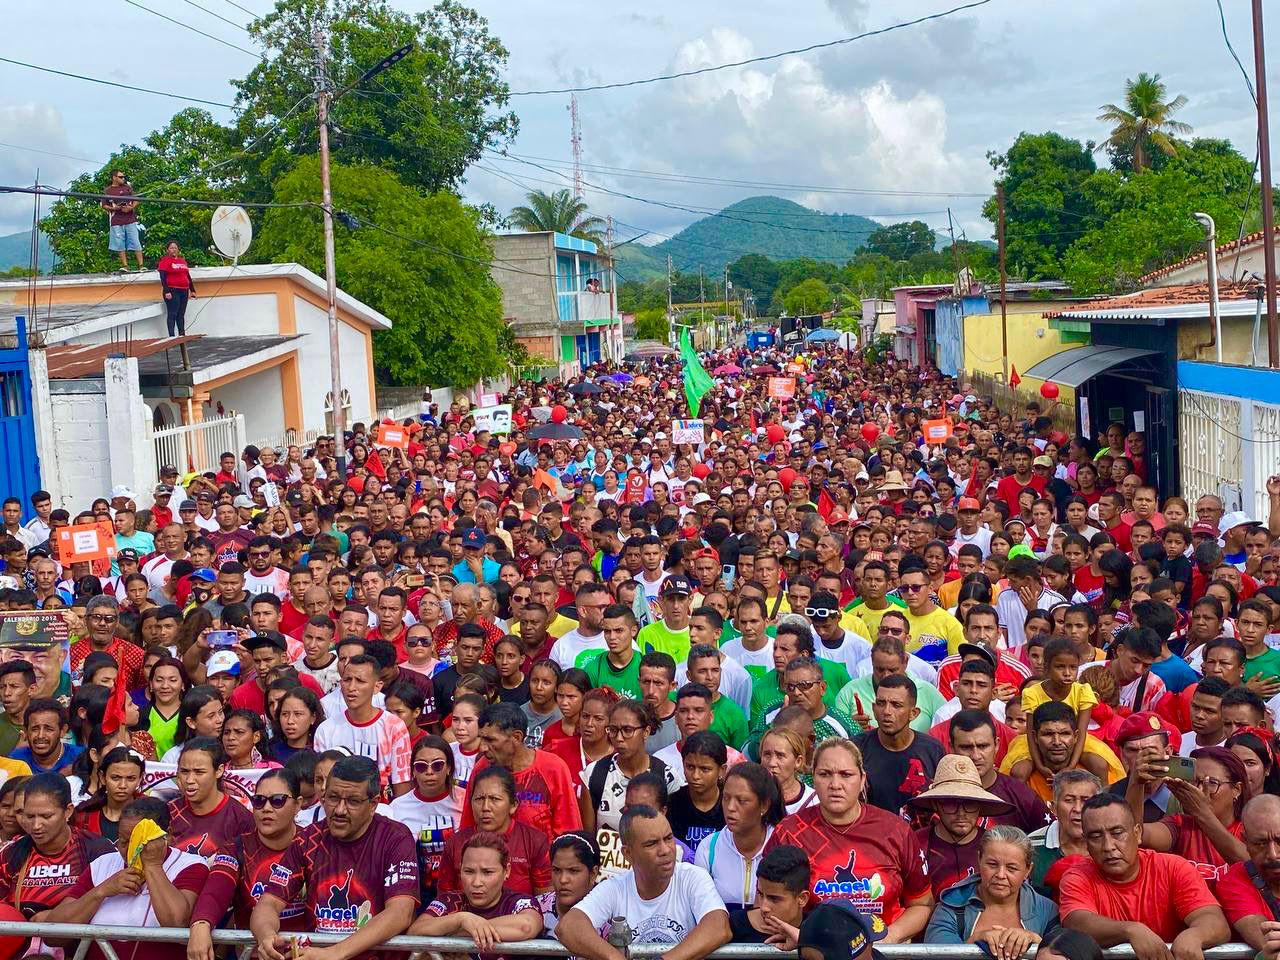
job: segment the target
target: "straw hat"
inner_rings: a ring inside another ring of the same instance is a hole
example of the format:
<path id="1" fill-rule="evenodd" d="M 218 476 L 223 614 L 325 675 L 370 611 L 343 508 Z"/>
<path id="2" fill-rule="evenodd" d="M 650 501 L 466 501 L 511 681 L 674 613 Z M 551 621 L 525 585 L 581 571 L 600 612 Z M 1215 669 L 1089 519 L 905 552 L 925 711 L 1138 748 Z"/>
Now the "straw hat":
<path id="1" fill-rule="evenodd" d="M 1013 808 L 1010 803 L 984 789 L 973 761 L 965 756 L 948 754 L 939 761 L 930 787 L 909 801 L 912 805 L 929 806 L 938 801 L 950 800 L 979 802 L 982 806 L 980 813 L 985 816 L 999 815 L 1010 812 Z"/>
<path id="2" fill-rule="evenodd" d="M 901 472 L 897 470 L 888 470 L 878 489 L 882 491 L 889 490 L 907 491 L 909 488 L 904 482 Z"/>

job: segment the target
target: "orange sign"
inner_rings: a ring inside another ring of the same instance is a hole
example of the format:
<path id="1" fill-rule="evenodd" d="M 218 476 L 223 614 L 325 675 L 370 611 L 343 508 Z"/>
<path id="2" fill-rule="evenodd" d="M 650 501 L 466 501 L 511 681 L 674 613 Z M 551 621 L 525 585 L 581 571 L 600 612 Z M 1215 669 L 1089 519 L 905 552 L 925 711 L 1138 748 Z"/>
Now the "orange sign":
<path id="1" fill-rule="evenodd" d="M 58 560 L 64 565 L 82 562 L 113 559 L 116 553 L 114 528 L 111 521 L 105 519 L 92 523 L 87 523 L 59 528 L 57 534 Z"/>
<path id="2" fill-rule="evenodd" d="M 380 424 L 375 443 L 379 445 L 394 448 L 407 449 L 409 441 L 407 431 L 402 426 L 389 424 Z"/>
<path id="3" fill-rule="evenodd" d="M 952 436 L 953 429 L 950 417 L 923 421 L 922 427 L 925 440 L 932 444 L 943 443 Z"/>
<path id="4" fill-rule="evenodd" d="M 768 396 L 773 399 L 789 399 L 794 397 L 796 388 L 795 379 L 791 377 L 769 377 L 767 385 Z"/>

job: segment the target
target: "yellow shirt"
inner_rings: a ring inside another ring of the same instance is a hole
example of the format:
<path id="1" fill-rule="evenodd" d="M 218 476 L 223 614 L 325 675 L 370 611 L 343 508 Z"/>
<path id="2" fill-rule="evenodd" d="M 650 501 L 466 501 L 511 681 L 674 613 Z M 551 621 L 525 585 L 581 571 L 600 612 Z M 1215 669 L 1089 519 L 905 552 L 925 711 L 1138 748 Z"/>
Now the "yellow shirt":
<path id="1" fill-rule="evenodd" d="M 1068 697 L 1062 702 L 1069 706 L 1078 716 L 1083 710 L 1095 707 L 1099 702 L 1095 692 L 1089 684 L 1073 681 Z M 1022 693 L 1022 707 L 1028 718 L 1033 714 L 1036 708 L 1052 699 L 1043 689 L 1043 682 L 1035 682 L 1024 687 Z"/>
<path id="2" fill-rule="evenodd" d="M 843 625 L 848 620 L 856 619 L 860 621 L 866 631 L 865 638 L 870 639 L 877 636 L 881 618 L 890 611 L 895 611 L 903 614 L 907 613 L 906 609 L 891 602 L 882 610 L 873 610 L 863 603 L 847 611 L 842 620 Z"/>
<path id="3" fill-rule="evenodd" d="M 1125 777 L 1124 769 L 1114 752 L 1100 739 L 1088 733 L 1082 752 L 1096 755 L 1104 759 L 1107 765 L 1107 786 Z M 1009 774 L 1014 764 L 1024 760 L 1029 761 L 1030 755 L 1026 734 L 1014 738 L 999 769 L 1001 773 Z M 1052 802 L 1052 785 L 1050 785 L 1037 770 L 1026 783 L 1046 802 Z"/>
<path id="4" fill-rule="evenodd" d="M 909 653 L 913 653 L 931 663 L 935 664 L 948 656 L 957 655 L 959 646 L 964 640 L 963 627 L 954 616 L 941 607 L 936 607 L 933 611 L 922 616 L 915 615 L 909 609 L 901 611 L 907 616 L 911 637 L 906 646 Z"/>
<path id="5" fill-rule="evenodd" d="M 558 639 L 578 626 L 578 622 L 561 614 L 557 613 L 554 619 L 548 625 L 546 633 Z M 520 623 L 517 619 L 510 624 L 510 632 L 516 636 L 520 636 Z"/>
<path id="6" fill-rule="evenodd" d="M 32 775 L 32 771 L 30 767 L 26 762 L 5 757 L 0 756 L 0 785 L 15 777 Z"/>

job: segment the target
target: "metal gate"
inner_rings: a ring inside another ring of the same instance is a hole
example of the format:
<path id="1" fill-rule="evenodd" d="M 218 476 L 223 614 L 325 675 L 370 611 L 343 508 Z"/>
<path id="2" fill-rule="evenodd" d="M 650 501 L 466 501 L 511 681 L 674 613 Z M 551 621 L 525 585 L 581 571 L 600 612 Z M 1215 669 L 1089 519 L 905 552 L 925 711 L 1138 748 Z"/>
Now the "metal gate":
<path id="1" fill-rule="evenodd" d="M 0 448 L 6 452 L 0 459 L 0 492 L 21 499 L 25 519 L 33 516 L 30 497 L 41 485 L 32 403 L 32 393 L 26 322 L 26 317 L 16 316 L 16 342 L 13 348 L 0 350 Z"/>

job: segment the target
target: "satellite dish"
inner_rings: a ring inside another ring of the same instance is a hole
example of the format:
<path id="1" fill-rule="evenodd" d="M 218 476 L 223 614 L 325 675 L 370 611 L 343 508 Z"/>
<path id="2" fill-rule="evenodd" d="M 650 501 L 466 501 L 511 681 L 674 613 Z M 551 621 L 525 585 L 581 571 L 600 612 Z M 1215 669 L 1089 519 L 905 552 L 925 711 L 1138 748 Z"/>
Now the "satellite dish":
<path id="1" fill-rule="evenodd" d="M 217 207 L 213 214 L 210 227 L 213 242 L 218 251 L 234 262 L 247 252 L 252 240 L 253 233 L 251 220 L 243 207 L 225 205 Z"/>

